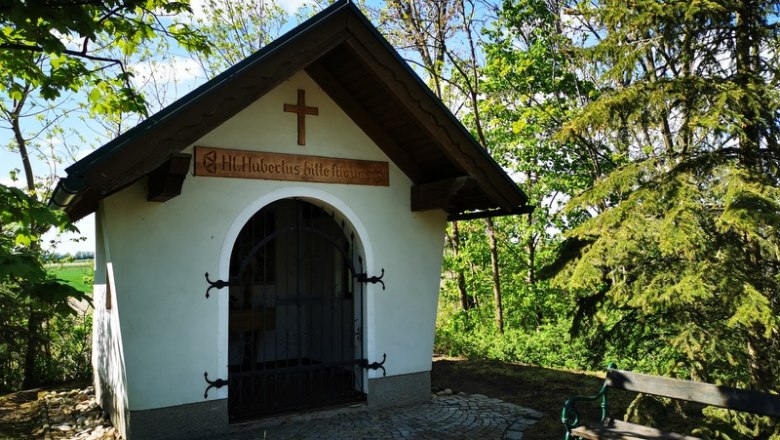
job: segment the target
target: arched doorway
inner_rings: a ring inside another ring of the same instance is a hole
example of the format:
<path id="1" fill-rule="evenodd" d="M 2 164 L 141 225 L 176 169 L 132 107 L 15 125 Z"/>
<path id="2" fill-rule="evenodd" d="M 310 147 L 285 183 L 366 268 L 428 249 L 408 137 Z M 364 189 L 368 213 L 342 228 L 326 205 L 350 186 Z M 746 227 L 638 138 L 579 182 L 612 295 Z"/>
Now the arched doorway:
<path id="1" fill-rule="evenodd" d="M 351 402 L 365 399 L 363 375 L 359 362 L 363 357 L 363 283 L 356 282 L 355 275 L 363 272 L 360 245 L 347 223 L 321 207 L 301 199 L 282 199 L 265 206 L 246 223 L 239 234 L 231 253 L 228 334 L 228 406 L 230 421 L 240 421 L 270 414 Z"/>

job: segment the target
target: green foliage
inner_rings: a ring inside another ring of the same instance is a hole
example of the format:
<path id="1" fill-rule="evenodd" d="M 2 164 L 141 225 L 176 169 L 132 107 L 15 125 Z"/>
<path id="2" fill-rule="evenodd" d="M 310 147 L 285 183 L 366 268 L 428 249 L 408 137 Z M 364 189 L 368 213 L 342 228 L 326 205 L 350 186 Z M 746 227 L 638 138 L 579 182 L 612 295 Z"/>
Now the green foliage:
<path id="1" fill-rule="evenodd" d="M 197 30 L 208 37 L 211 44 L 210 56 L 198 59 L 209 77 L 213 77 L 242 60 L 269 43 L 279 35 L 281 27 L 286 23 L 286 12 L 273 1 L 259 0 L 206 0 L 202 5 L 202 12 L 205 18 L 199 18 L 197 22 Z"/>
<path id="2" fill-rule="evenodd" d="M 577 142 L 562 141 L 552 136 L 583 101 L 588 101 L 594 93 L 592 84 L 577 77 L 567 54 L 572 44 L 560 31 L 558 12 L 550 8 L 549 2 L 535 0 L 505 1 L 497 21 L 487 31 L 488 41 L 482 46 L 487 59 L 481 73 L 482 83 L 478 111 L 465 117 L 467 123 L 475 127 L 477 113 L 481 115 L 485 138 L 493 156 L 518 179 L 536 209 L 530 216 L 494 218 L 496 237 L 499 244 L 499 258 L 505 317 L 505 334 L 497 335 L 491 317 L 492 303 L 489 249 L 483 222 L 460 222 L 460 251 L 445 254 L 445 271 L 452 271 L 443 286 L 437 334 L 437 349 L 450 353 L 534 363 L 546 366 L 579 368 L 590 363 L 591 358 L 583 339 L 569 335 L 575 303 L 569 293 L 537 279 L 537 272 L 551 263 L 561 232 L 582 221 L 576 214 L 566 218 L 556 215 L 565 201 L 589 185 L 596 176 L 595 170 L 612 165 L 587 154 Z M 466 286 L 476 305 L 475 309 L 455 312 L 457 285 L 451 280 L 458 269 L 465 274 Z"/>
<path id="3" fill-rule="evenodd" d="M 9 294 L 8 289 L 0 283 L 0 394 L 19 389 L 24 377 L 23 372 L 25 345 L 26 320 L 24 315 L 19 312 L 18 303 L 15 297 Z"/>
<path id="4" fill-rule="evenodd" d="M 776 421 L 769 417 L 758 417 L 748 414 L 719 408 L 709 407 L 704 409 L 704 414 L 710 422 L 707 426 L 695 430 L 693 434 L 706 438 L 728 440 L 746 438 L 766 438 L 770 440 L 776 440 L 780 439 L 780 425 Z"/>
<path id="5" fill-rule="evenodd" d="M 46 1 L 15 1 L 0 11 L 0 91 L 13 101 L 20 101 L 29 88 L 36 89 L 45 100 L 59 98 L 63 92 L 88 89 L 88 100 L 91 110 L 98 113 L 145 112 L 144 101 L 132 88 L 121 57 L 136 53 L 143 43 L 159 34 L 170 36 L 186 49 L 207 50 L 207 43 L 203 36 L 180 23 L 165 19 L 165 17 L 189 11 L 188 3 L 162 0 L 111 0 L 98 2 L 76 2 L 54 3 Z M 110 66 L 118 67 L 122 72 L 112 76 L 102 75 L 103 70 Z M 120 56 L 107 55 L 106 47 L 119 52 Z"/>
<path id="6" fill-rule="evenodd" d="M 47 362 L 47 368 L 44 381 L 48 382 L 87 381 L 91 380 L 93 375 L 91 360 L 92 332 L 92 314 L 91 309 L 71 315 L 65 316 L 56 316 L 51 319 L 46 329 L 49 342 L 49 350 Z"/>
<path id="7" fill-rule="evenodd" d="M 0 185 L 0 282 L 10 282 L 20 279 L 35 283 L 45 282 L 48 276 L 44 268 L 37 259 L 39 254 L 39 242 L 41 234 L 51 227 L 57 227 L 62 231 L 67 230 L 76 231 L 75 227 L 69 223 L 64 213 L 53 211 L 36 199 L 17 188 Z"/>
<path id="8" fill-rule="evenodd" d="M 599 90 L 593 100 L 572 114 L 554 137 L 560 142 L 576 142 L 586 134 L 601 139 L 601 155 L 622 158 L 611 171 L 603 172 L 588 189 L 572 199 L 563 215 L 589 213 L 589 218 L 566 233 L 570 246 L 554 265 L 554 285 L 576 295 L 575 333 L 584 337 L 599 357 L 614 352 L 638 360 L 637 349 L 656 360 L 639 369 L 762 390 L 780 390 L 777 365 L 780 358 L 780 236 L 777 231 L 780 202 L 777 174 L 778 117 L 777 66 L 778 30 L 770 23 L 780 4 L 774 1 L 739 3 L 637 1 L 629 3 L 603 2 L 572 4 L 571 15 L 593 38 L 575 51 L 582 75 L 590 76 Z M 775 429 L 753 417 L 729 418 L 730 429 L 722 429 L 723 417 L 701 429 L 709 435 L 736 438 L 766 437 Z"/>
<path id="9" fill-rule="evenodd" d="M 585 15 L 603 27 L 608 36 L 587 53 L 607 67 L 600 79 L 612 88 L 572 118 L 561 132 L 564 138 L 583 130 L 621 131 L 621 124 L 635 124 L 638 130 L 662 131 L 664 124 L 670 125 L 669 109 L 677 107 L 683 124 L 662 139 L 645 136 L 650 148 L 631 142 L 624 145 L 635 159 L 598 180 L 593 186 L 571 201 L 569 209 L 601 212 L 571 231 L 568 236 L 588 242 L 580 250 L 579 258 L 558 275 L 559 285 L 573 291 L 590 292 L 603 291 L 602 308 L 631 310 L 675 328 L 677 336 L 666 339 L 687 358 L 693 375 L 748 385 L 776 387 L 769 378 L 777 375 L 768 365 L 762 373 L 749 365 L 748 341 L 760 344 L 763 353 L 775 359 L 772 340 L 777 333 L 778 292 L 776 266 L 778 196 L 777 181 L 768 174 L 777 164 L 756 145 L 776 143 L 775 130 L 750 134 L 751 125 L 769 128 L 777 124 L 775 120 L 744 122 L 756 107 L 775 113 L 779 103 L 774 89 L 759 97 L 750 90 L 768 87 L 755 77 L 752 84 L 740 83 L 720 62 L 702 55 L 731 56 L 737 66 L 741 56 L 724 42 L 714 42 L 712 47 L 669 47 L 676 42 L 665 39 L 670 26 L 688 36 L 739 30 L 733 14 L 761 14 L 761 10 L 724 11 L 719 5 L 710 9 L 678 4 L 655 17 L 632 13 L 615 6 L 583 10 Z M 650 48 L 674 53 L 679 70 L 670 65 L 666 76 L 660 79 L 645 66 L 662 60 Z M 741 347 L 727 361 L 720 360 L 718 345 Z M 725 75 L 725 81 L 692 77 L 694 70 Z M 610 316 L 588 313 L 592 322 L 604 324 Z M 705 334 L 716 343 L 708 346 L 695 340 Z M 694 66 L 687 60 L 690 56 L 710 60 Z M 646 45 L 624 43 L 650 37 Z M 734 140 L 754 136 L 753 141 L 734 144 Z M 653 10 L 653 2 L 638 3 Z"/>
<path id="10" fill-rule="evenodd" d="M 469 292 L 478 303 L 476 310 L 458 311 L 454 277 L 445 276 L 436 346 L 444 351 L 562 366 L 561 352 L 580 368 L 602 369 L 605 360 L 616 360 L 624 368 L 780 392 L 780 262 L 778 150 L 780 112 L 777 1 L 739 2 L 576 1 L 506 0 L 496 26 L 489 31 L 479 112 L 492 154 L 520 180 L 537 209 L 529 219 L 502 219 L 497 229 L 501 242 L 501 266 L 508 333 L 496 336 L 486 310 L 490 310 L 489 278 L 485 276 L 486 247 L 477 226 L 462 224 L 460 254 L 445 256 L 445 270 L 464 269 Z M 766 437 L 777 431 L 773 424 L 755 417 L 727 415 L 714 411 L 700 432 L 724 438 Z"/>
<path id="11" fill-rule="evenodd" d="M 570 336 L 572 301 L 563 291 L 553 288 L 546 282 L 528 283 L 529 263 L 526 247 L 529 230 L 525 221 L 507 217 L 495 219 L 496 233 L 500 246 L 501 280 L 503 292 L 505 330 L 503 335 L 497 332 L 494 313 L 491 266 L 484 222 L 460 222 L 461 241 L 460 252 L 456 257 L 449 252 L 445 254 L 444 269 L 444 280 L 441 291 L 435 343 L 435 352 L 472 357 L 496 359 L 506 361 L 532 363 L 552 367 L 579 368 L 590 360 L 584 342 Z M 455 274 L 458 269 L 465 273 L 466 287 L 476 307 L 462 311 Z M 541 248 L 536 257 L 545 262 L 551 256 L 547 250 Z"/>
<path id="12" fill-rule="evenodd" d="M 12 392 L 25 386 L 26 358 L 31 336 L 37 341 L 32 371 L 36 379 L 34 386 L 76 380 L 82 381 L 90 379 L 92 374 L 91 361 L 91 314 L 87 313 L 48 314 L 32 336 L 28 328 L 29 312 L 8 290 L 5 285 L 0 285 L 0 362 L 0 393 Z"/>
<path id="13" fill-rule="evenodd" d="M 0 185 L 0 330 L 0 391 L 16 390 L 21 386 L 34 386 L 49 380 L 61 379 L 67 375 L 67 362 L 59 356 L 69 350 L 64 346 L 51 347 L 51 331 L 67 328 L 78 328 L 70 324 L 76 312 L 69 301 L 89 301 L 85 293 L 50 275 L 42 264 L 44 260 L 40 246 L 40 236 L 51 227 L 75 231 L 63 213 L 53 211 L 35 198 L 16 188 Z M 64 338 L 68 334 L 59 334 Z"/>
<path id="14" fill-rule="evenodd" d="M 148 54 L 148 44 L 154 40 L 173 40 L 186 50 L 208 51 L 208 44 L 204 36 L 178 20 L 189 10 L 188 2 L 160 0 L 112 0 L 97 2 L 55 2 L 34 0 L 11 2 L 0 9 L 0 118 L 7 122 L 13 135 L 9 148 L 20 153 L 27 187 L 30 193 L 46 194 L 46 184 L 35 180 L 30 152 L 42 150 L 36 139 L 43 135 L 50 141 L 63 134 L 57 122 L 74 109 L 55 107 L 54 101 L 87 109 L 90 113 L 114 121 L 130 113 L 146 115 L 146 105 L 142 95 L 132 88 L 129 66 L 138 55 Z M 36 386 L 44 382 L 83 376 L 88 369 L 89 353 L 83 337 L 90 324 L 75 315 L 74 305 L 87 301 L 86 287 L 76 288 L 46 271 L 39 237 L 52 227 L 75 232 L 63 213 L 52 211 L 37 198 L 16 189 L 0 185 L 0 321 L 3 325 L 0 344 L 0 391 Z M 34 120 L 42 127 L 27 134 L 29 121 Z M 52 152 L 49 163 L 59 164 L 63 159 Z"/>
<path id="15" fill-rule="evenodd" d="M 435 349 L 437 353 L 478 358 L 492 359 L 510 362 L 521 362 L 560 368 L 580 368 L 587 360 L 586 348 L 582 342 L 572 339 L 568 334 L 569 322 L 565 321 L 541 326 L 532 332 L 507 326 L 503 335 L 497 335 L 495 327 L 487 324 L 493 320 L 493 315 L 479 316 L 481 311 L 490 311 L 484 308 L 470 310 L 450 317 L 444 321 L 440 318 L 435 339 Z"/>

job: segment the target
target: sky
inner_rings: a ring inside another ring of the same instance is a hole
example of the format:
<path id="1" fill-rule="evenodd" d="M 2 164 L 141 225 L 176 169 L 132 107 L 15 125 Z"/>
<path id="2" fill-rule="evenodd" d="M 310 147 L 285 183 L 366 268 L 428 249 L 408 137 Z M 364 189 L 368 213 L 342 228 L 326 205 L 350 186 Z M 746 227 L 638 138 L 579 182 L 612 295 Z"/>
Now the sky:
<path id="1" fill-rule="evenodd" d="M 60 163 L 44 161 L 40 153 L 31 150 L 33 170 L 36 177 L 52 176 L 63 177 L 67 167 L 110 139 L 103 134 L 103 128 L 94 124 L 83 112 L 72 111 L 63 125 L 65 132 L 39 141 L 38 145 L 42 152 L 56 151 L 64 160 Z M 171 84 L 175 83 L 175 87 L 168 87 L 165 92 L 165 100 L 169 104 L 201 84 L 204 76 L 198 63 L 184 54 L 167 54 L 167 60 L 153 68 L 147 65 L 134 65 L 137 85 L 151 81 L 157 84 Z M 79 251 L 94 252 L 95 246 L 95 236 L 94 215 L 90 215 L 75 223 L 81 234 L 60 235 L 55 231 L 51 231 L 43 237 L 43 246 L 48 250 L 62 254 L 74 254 Z M 22 162 L 18 152 L 12 151 L 7 147 L 13 143 L 13 134 L 7 124 L 0 123 L 0 184 L 24 187 L 24 177 L 22 171 Z M 311 0 L 277 0 L 276 4 L 282 7 L 288 14 L 288 20 L 281 32 L 286 32 L 297 24 L 295 13 L 300 7 L 311 5 Z M 26 133 L 37 132 L 41 123 L 38 115 L 33 115 L 28 119 Z M 202 8 L 206 0 L 192 0 L 191 5 L 196 19 L 202 16 Z M 60 110 L 40 114 L 52 116 L 61 113 Z M 66 101 L 60 108 L 72 107 L 74 100 L 69 103 Z M 18 179 L 12 180 L 10 175 L 16 169 Z"/>

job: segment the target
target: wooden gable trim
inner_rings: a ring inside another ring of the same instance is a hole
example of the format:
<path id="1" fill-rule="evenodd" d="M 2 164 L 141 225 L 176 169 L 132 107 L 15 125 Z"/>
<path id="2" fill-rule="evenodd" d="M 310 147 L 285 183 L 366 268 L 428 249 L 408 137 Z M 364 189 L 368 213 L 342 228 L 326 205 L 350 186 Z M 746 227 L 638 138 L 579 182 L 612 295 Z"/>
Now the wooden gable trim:
<path id="1" fill-rule="evenodd" d="M 400 73 L 397 69 L 405 69 L 378 39 L 374 37 L 364 25 L 356 25 L 351 20 L 348 24 L 351 33 L 354 37 L 346 41 L 346 45 L 386 90 L 405 110 L 413 114 L 432 138 L 439 140 L 439 148 L 452 162 L 456 163 L 477 180 L 497 205 L 506 210 L 513 210 L 527 202 L 523 194 L 516 191 L 516 185 L 504 176 L 497 175 L 495 168 L 485 169 L 493 160 L 484 152 L 479 151 L 482 147 L 467 134 L 447 126 L 449 118 L 438 104 L 429 96 L 429 92 L 414 81 L 412 75 Z"/>
<path id="2" fill-rule="evenodd" d="M 279 48 L 273 55 L 276 59 L 285 59 L 284 63 L 266 61 L 245 66 L 242 70 L 222 79 L 221 84 L 215 85 L 207 83 L 209 90 L 175 113 L 155 122 L 153 126 L 157 127 L 130 139 L 133 149 L 121 144 L 110 156 L 110 160 L 103 160 L 91 167 L 85 166 L 84 177 L 91 187 L 102 193 L 114 192 L 136 181 L 154 170 L 169 157 L 185 148 L 263 96 L 309 63 L 319 58 L 346 39 L 349 35 L 339 19 L 323 23 L 318 32 L 300 36 L 294 45 Z"/>
<path id="3" fill-rule="evenodd" d="M 352 95 L 338 82 L 328 70 L 318 63 L 313 63 L 306 68 L 306 72 L 345 113 L 384 151 L 387 156 L 407 174 L 413 182 L 418 182 L 424 179 L 425 173 L 393 139 L 385 129 L 372 119 L 362 105 L 354 99 Z"/>
<path id="4" fill-rule="evenodd" d="M 74 222 L 96 211 L 99 201 L 104 197 L 91 188 L 87 188 L 84 192 L 80 194 L 77 200 L 68 207 L 67 212 L 69 219 Z"/>

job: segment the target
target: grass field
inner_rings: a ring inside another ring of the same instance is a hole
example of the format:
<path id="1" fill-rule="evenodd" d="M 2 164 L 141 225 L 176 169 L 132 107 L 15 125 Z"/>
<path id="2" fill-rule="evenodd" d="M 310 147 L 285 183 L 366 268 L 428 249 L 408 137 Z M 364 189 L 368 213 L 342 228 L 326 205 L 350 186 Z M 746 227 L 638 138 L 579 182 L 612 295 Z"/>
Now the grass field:
<path id="1" fill-rule="evenodd" d="M 71 263 L 60 263 L 48 265 L 46 267 L 51 274 L 61 279 L 65 280 L 69 284 L 83 292 L 88 293 L 92 291 L 92 286 L 84 283 L 84 276 L 93 274 L 93 260 L 84 260 Z"/>

